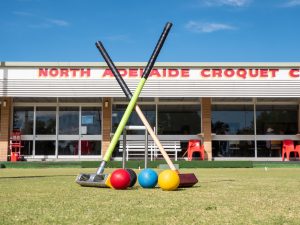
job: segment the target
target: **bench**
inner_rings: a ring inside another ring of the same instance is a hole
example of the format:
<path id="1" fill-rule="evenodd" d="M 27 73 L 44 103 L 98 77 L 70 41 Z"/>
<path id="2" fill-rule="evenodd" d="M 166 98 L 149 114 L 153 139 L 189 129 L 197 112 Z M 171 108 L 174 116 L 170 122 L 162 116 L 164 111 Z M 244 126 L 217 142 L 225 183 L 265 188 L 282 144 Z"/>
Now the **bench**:
<path id="1" fill-rule="evenodd" d="M 145 141 L 135 140 L 127 140 L 126 143 L 126 161 L 128 161 L 130 157 L 137 157 L 144 156 L 145 154 Z M 178 157 L 178 153 L 182 150 L 181 148 L 180 141 L 161 141 L 161 143 L 168 155 L 174 157 L 175 161 L 177 161 Z M 155 144 L 154 141 L 150 140 L 152 141 L 148 141 L 148 154 L 150 155 L 151 161 L 161 156 L 162 156 L 159 149 Z M 119 146 L 119 151 L 122 152 L 123 150 L 123 141 L 120 141 Z"/>

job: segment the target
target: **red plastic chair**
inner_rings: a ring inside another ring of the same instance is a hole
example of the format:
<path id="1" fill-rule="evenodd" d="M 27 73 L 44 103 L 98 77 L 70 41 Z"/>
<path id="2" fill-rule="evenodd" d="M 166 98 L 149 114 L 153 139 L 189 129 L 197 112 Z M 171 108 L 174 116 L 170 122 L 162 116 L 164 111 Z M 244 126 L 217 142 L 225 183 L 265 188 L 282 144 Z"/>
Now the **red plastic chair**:
<path id="1" fill-rule="evenodd" d="M 290 160 L 290 153 L 293 152 L 294 152 L 296 158 L 296 153 L 298 153 L 298 157 L 300 158 L 300 146 L 298 145 L 295 150 L 294 143 L 292 140 L 285 140 L 283 141 L 282 152 L 282 161 L 284 161 L 285 154 L 288 160 Z"/>
<path id="2" fill-rule="evenodd" d="M 25 146 L 22 146 L 21 133 L 21 131 L 19 130 L 13 130 L 12 135 L 11 133 L 10 143 L 9 147 L 11 152 L 11 161 L 20 161 L 21 159 L 21 149 Z"/>
<path id="3" fill-rule="evenodd" d="M 296 145 L 295 150 L 298 154 L 300 160 L 300 145 Z"/>
<path id="4" fill-rule="evenodd" d="M 90 155 L 90 154 L 92 150 L 90 141 L 83 141 L 82 139 L 81 144 L 81 154 L 84 155 Z"/>
<path id="5" fill-rule="evenodd" d="M 188 145 L 188 150 L 187 148 L 188 156 L 188 161 L 191 161 L 192 159 L 193 154 L 194 152 L 198 152 L 200 153 L 200 157 L 203 161 L 204 159 L 205 154 L 204 151 L 204 146 L 202 145 L 201 144 L 200 140 L 189 140 Z"/>

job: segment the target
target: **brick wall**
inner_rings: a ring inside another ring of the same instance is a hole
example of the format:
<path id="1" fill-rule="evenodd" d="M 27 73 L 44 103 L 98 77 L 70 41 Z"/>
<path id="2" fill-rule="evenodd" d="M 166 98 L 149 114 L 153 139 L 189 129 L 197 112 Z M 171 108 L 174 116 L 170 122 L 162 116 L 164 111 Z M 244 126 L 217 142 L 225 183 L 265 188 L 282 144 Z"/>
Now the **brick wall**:
<path id="1" fill-rule="evenodd" d="M 110 98 L 103 98 L 102 108 L 103 110 L 103 119 L 102 124 L 103 128 L 102 133 L 102 152 L 101 154 L 103 157 L 108 147 L 110 142 L 111 126 L 112 120 L 111 115 L 112 105 L 111 103 L 112 99 Z"/>
<path id="2" fill-rule="evenodd" d="M 11 105 L 12 99 L 10 98 L 2 98 L 1 110 L 0 125 L 0 161 L 7 161 L 9 137 L 10 137 L 10 125 L 11 117 L 10 119 L 11 111 Z M 4 101 L 6 102 L 6 106 L 4 106 Z"/>
<path id="3" fill-rule="evenodd" d="M 211 99 L 209 98 L 202 98 L 202 132 L 204 136 L 203 138 L 204 142 L 205 154 L 205 159 L 210 160 L 212 160 L 212 148 L 211 129 Z"/>

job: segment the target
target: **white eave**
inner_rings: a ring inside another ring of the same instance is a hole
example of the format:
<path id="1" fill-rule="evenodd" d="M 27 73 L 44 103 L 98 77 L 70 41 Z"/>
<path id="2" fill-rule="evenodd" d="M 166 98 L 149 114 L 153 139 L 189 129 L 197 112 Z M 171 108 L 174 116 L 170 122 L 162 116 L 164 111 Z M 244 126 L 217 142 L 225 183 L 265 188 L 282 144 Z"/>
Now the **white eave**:
<path id="1" fill-rule="evenodd" d="M 225 67 L 235 68 L 241 67 L 256 68 L 300 68 L 300 62 L 156 62 L 154 67 L 166 67 L 185 68 L 183 67 L 190 68 L 202 67 L 215 68 L 227 68 Z M 107 67 L 107 64 L 104 62 L 1 62 L 1 67 Z M 116 62 L 116 67 L 145 67 L 148 62 Z"/>

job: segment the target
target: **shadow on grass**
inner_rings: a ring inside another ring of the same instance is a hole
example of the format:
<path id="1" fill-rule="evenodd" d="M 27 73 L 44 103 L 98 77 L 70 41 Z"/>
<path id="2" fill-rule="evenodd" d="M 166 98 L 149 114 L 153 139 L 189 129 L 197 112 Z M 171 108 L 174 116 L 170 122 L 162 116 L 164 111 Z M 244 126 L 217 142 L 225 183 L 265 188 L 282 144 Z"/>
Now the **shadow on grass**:
<path id="1" fill-rule="evenodd" d="M 76 177 L 76 175 L 42 175 L 40 176 L 22 176 L 6 177 L 0 177 L 0 179 L 26 179 L 31 178 L 29 179 L 36 178 L 41 178 L 56 177 L 69 177 L 71 176 Z"/>
<path id="2" fill-rule="evenodd" d="M 186 191 L 190 189 L 196 189 L 202 187 L 200 186 L 194 186 L 192 187 L 182 187 L 177 189 L 176 191 Z"/>
<path id="3" fill-rule="evenodd" d="M 151 190 L 155 189 L 156 190 L 160 190 L 161 188 L 157 186 L 153 188 L 144 188 L 140 186 L 135 186 L 127 189 L 130 190 Z M 191 187 L 185 187 L 179 188 L 173 191 L 187 191 L 189 189 L 196 189 L 202 187 L 200 186 L 195 186 Z M 167 190 L 166 192 L 168 192 Z"/>
<path id="4" fill-rule="evenodd" d="M 215 183 L 230 182 L 234 182 L 237 180 L 231 179 L 225 179 L 223 180 L 219 180 L 207 181 L 203 181 L 200 183 Z"/>

